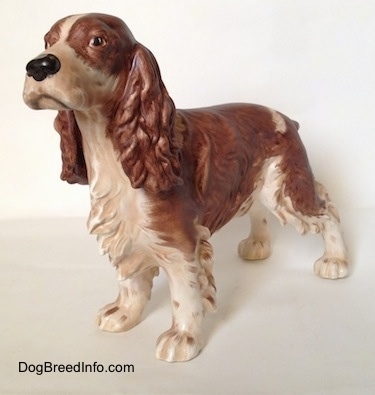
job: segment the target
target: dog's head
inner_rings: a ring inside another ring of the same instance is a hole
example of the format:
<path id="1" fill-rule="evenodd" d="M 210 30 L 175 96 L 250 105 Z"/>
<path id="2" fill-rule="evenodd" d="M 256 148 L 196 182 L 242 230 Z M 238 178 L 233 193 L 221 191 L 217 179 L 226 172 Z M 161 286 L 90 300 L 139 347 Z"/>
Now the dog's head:
<path id="1" fill-rule="evenodd" d="M 175 107 L 162 81 L 158 65 L 151 52 L 135 40 L 133 35 L 123 21 L 115 17 L 102 14 L 86 14 L 67 17 L 58 21 L 45 36 L 45 51 L 28 63 L 26 67 L 26 77 L 23 96 L 26 104 L 34 109 L 53 109 L 59 111 L 55 126 L 62 138 L 61 144 L 63 163 L 62 178 L 70 182 L 87 183 L 80 131 L 74 114 L 78 112 L 84 113 L 89 117 L 99 116 L 105 119 L 107 137 L 111 139 L 124 169 L 131 182 L 133 187 L 142 187 L 153 193 L 168 190 L 174 185 L 181 184 L 179 156 L 179 146 L 174 135 Z"/>

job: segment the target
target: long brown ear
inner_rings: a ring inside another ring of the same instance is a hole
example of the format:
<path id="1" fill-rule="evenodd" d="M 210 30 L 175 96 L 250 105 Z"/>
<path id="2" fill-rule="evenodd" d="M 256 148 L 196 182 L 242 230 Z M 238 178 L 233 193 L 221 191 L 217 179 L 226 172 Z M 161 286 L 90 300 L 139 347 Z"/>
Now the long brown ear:
<path id="1" fill-rule="evenodd" d="M 60 144 L 62 155 L 62 166 L 61 179 L 70 183 L 88 184 L 87 171 L 82 148 L 82 138 L 81 133 L 75 119 L 73 111 L 59 111 L 54 123 L 55 130 L 60 134 L 61 140 Z"/>
<path id="2" fill-rule="evenodd" d="M 175 107 L 161 79 L 159 68 L 155 59 L 151 52 L 141 45 L 137 43 L 130 71 L 124 84 L 116 111 L 111 120 L 108 130 L 108 134 L 112 139 L 115 148 L 118 152 L 124 170 L 134 188 L 142 187 L 149 192 L 156 193 L 169 190 L 173 186 L 182 184 L 180 161 L 180 147 L 174 132 Z"/>

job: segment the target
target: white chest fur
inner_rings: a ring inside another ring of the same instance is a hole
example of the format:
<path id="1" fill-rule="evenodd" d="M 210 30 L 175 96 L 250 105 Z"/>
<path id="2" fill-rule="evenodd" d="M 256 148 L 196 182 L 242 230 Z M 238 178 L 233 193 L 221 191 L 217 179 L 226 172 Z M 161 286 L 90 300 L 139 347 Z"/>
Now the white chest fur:
<path id="1" fill-rule="evenodd" d="M 125 174 L 115 152 L 111 140 L 105 136 L 105 124 L 99 120 L 94 122 L 81 119 L 78 115 L 77 119 L 82 133 L 84 154 L 87 167 L 91 198 L 91 210 L 87 224 L 90 233 L 96 234 L 101 254 L 108 254 L 113 265 L 118 265 L 133 252 L 135 246 L 139 249 L 142 245 L 147 245 L 150 233 L 147 229 L 148 222 L 147 213 L 148 202 L 143 189 L 132 189 L 129 180 Z"/>

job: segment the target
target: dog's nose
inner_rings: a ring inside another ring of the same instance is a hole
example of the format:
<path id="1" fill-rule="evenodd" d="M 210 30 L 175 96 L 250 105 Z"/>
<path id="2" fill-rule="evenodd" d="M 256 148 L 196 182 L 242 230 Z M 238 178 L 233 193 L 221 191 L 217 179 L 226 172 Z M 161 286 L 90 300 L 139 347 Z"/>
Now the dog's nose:
<path id="1" fill-rule="evenodd" d="M 37 81 L 42 81 L 47 77 L 55 74 L 59 71 L 61 66 L 60 62 L 58 58 L 52 54 L 47 54 L 34 59 L 29 62 L 26 67 L 27 75 L 33 77 Z"/>

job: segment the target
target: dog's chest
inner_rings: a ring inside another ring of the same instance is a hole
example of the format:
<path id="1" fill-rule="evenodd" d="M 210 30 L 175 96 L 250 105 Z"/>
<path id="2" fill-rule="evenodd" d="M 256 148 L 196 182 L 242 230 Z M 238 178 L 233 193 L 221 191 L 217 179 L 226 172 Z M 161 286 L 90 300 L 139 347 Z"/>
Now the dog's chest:
<path id="1" fill-rule="evenodd" d="M 91 210 L 87 224 L 89 232 L 96 235 L 102 255 L 108 253 L 111 262 L 116 265 L 133 253 L 135 249 L 139 249 L 147 246 L 152 235 L 147 226 L 149 222 L 147 211 L 149 206 L 146 195 L 142 189 L 135 189 L 131 187 L 130 182 L 124 172 L 115 152 L 111 141 L 100 131 L 96 133 L 91 129 L 89 136 L 82 132 L 84 153 L 88 171 L 91 199 Z"/>

